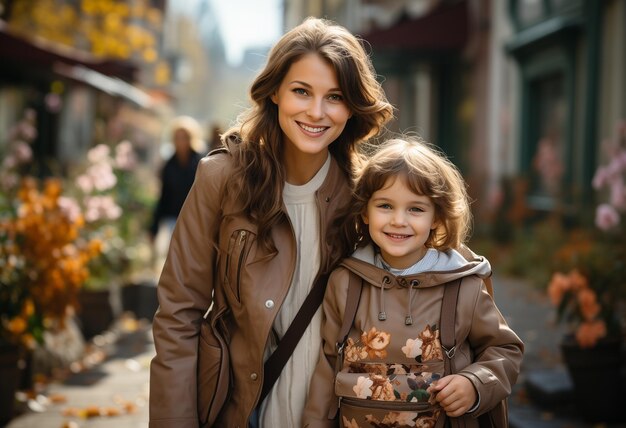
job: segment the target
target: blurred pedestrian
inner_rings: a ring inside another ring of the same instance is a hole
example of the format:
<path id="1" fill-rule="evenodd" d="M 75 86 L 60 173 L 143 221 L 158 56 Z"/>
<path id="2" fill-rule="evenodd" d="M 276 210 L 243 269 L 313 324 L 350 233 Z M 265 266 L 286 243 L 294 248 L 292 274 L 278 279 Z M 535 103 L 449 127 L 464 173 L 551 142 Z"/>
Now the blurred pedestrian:
<path id="1" fill-rule="evenodd" d="M 320 357 L 310 386 L 303 426 L 312 427 L 327 426 L 331 417 L 340 412 L 341 426 L 377 425 L 384 419 L 396 421 L 410 421 L 410 426 L 443 426 L 446 416 L 455 418 L 464 427 L 479 427 L 479 417 L 495 408 L 509 395 L 520 371 L 523 348 L 521 340 L 509 327 L 487 291 L 492 268 L 485 258 L 474 255 L 465 245 L 471 222 L 470 204 L 462 176 L 449 160 L 419 140 L 390 139 L 369 160 L 356 178 L 352 214 L 346 224 L 347 236 L 352 235 L 358 250 L 330 275 L 323 306 L 322 336 L 324 357 Z M 447 315 L 444 290 L 448 293 L 460 282 L 459 291 Z M 358 295 L 355 311 L 349 312 L 349 296 Z M 362 284 L 358 293 L 349 293 L 349 283 Z M 454 370 L 447 369 L 444 351 L 453 362 Z M 404 395 L 408 397 L 403 407 L 398 407 L 397 398 Z M 503 418 L 497 428 L 504 428 L 506 415 L 499 413 Z M 448 330 L 454 349 L 446 342 Z M 451 325 L 447 331 L 442 320 L 448 320 Z M 349 324 L 343 329 L 347 311 Z M 507 412 L 503 406 L 497 412 Z"/>
<path id="2" fill-rule="evenodd" d="M 320 309 L 316 313 L 266 399 L 259 398 L 266 378 L 263 366 L 292 321 L 318 277 L 329 272 L 349 250 L 339 237 L 336 222 L 339 211 L 349 202 L 349 182 L 357 146 L 380 131 L 393 114 L 361 42 L 342 27 L 325 20 L 310 18 L 284 35 L 271 50 L 267 63 L 250 87 L 252 106 L 223 137 L 225 148 L 201 160 L 196 180 L 178 220 L 158 287 L 160 308 L 155 315 L 153 326 L 156 354 L 151 366 L 150 427 L 206 427 L 209 407 L 214 400 L 226 399 L 209 389 L 220 361 L 219 349 L 202 343 L 200 350 L 213 352 L 198 357 L 200 327 L 208 307 L 225 311 L 219 325 L 229 345 L 231 389 L 213 427 L 300 427 L 309 381 L 320 351 Z"/>
<path id="3" fill-rule="evenodd" d="M 200 126 L 196 120 L 188 116 L 180 116 L 173 120 L 171 126 L 171 134 L 174 152 L 167 160 L 161 169 L 160 176 L 161 189 L 158 200 L 153 212 L 152 221 L 149 227 L 150 237 L 155 247 L 157 258 L 161 259 L 167 248 L 174 225 L 187 195 L 193 183 L 197 167 L 202 155 L 204 142 L 200 139 Z"/>
<path id="4" fill-rule="evenodd" d="M 208 153 L 215 149 L 219 148 L 222 144 L 220 134 L 221 136 L 222 131 L 221 127 L 217 123 L 213 123 L 210 127 L 208 135 Z"/>

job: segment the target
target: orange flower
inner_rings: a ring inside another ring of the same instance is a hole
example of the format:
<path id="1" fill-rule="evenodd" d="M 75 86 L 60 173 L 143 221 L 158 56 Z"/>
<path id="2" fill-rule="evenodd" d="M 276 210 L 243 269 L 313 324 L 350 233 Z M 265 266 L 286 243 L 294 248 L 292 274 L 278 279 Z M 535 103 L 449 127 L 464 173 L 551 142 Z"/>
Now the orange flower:
<path id="1" fill-rule="evenodd" d="M 552 304 L 556 306 L 559 305 L 565 293 L 571 289 L 571 283 L 568 276 L 559 272 L 554 273 L 548 286 L 548 293 Z"/>
<path id="2" fill-rule="evenodd" d="M 578 302 L 581 314 L 586 321 L 590 321 L 594 319 L 599 313 L 601 308 L 597 301 L 596 293 L 590 289 L 586 288 L 579 291 L 577 295 Z"/>
<path id="3" fill-rule="evenodd" d="M 589 287 L 587 278 L 583 275 L 582 275 L 578 269 L 574 269 L 567 275 L 572 291 L 576 292 Z"/>
<path id="4" fill-rule="evenodd" d="M 581 323 L 576 332 L 576 339 L 579 345 L 584 348 L 594 347 L 598 340 L 603 337 L 607 334 L 605 322 L 601 320 L 596 320 L 594 321 L 589 321 Z"/>
<path id="5" fill-rule="evenodd" d="M 25 332 L 27 327 L 28 326 L 26 321 L 23 317 L 19 316 L 12 319 L 8 322 L 7 329 L 14 335 L 19 335 Z"/>

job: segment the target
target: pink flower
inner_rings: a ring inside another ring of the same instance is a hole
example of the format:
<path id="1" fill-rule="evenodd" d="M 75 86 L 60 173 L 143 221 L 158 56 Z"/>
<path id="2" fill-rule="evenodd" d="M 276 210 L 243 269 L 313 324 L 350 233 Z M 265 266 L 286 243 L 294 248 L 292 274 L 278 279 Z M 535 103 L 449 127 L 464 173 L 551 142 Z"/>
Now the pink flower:
<path id="1" fill-rule="evenodd" d="M 117 167 L 122 170 L 132 170 L 136 165 L 136 159 L 134 151 L 132 145 L 129 141 L 123 141 L 118 144 L 115 150 L 115 163 Z"/>
<path id="2" fill-rule="evenodd" d="M 612 205 L 608 204 L 602 204 L 597 207 L 595 221 L 597 227 L 604 231 L 608 231 L 616 226 L 620 223 L 620 218 L 618 213 Z"/>
<path id="3" fill-rule="evenodd" d="M 87 152 L 87 157 L 90 163 L 97 164 L 103 162 L 107 162 L 109 159 L 110 149 L 107 145 L 103 144 L 99 144 L 94 147 Z"/>
<path id="4" fill-rule="evenodd" d="M 76 184 L 81 191 L 88 194 L 92 192 L 94 185 L 93 187 L 93 182 L 90 176 L 89 176 L 85 174 L 78 176 L 76 179 Z"/>
<path id="5" fill-rule="evenodd" d="M 61 196 L 58 200 L 59 207 L 64 214 L 70 221 L 75 222 L 77 221 L 81 214 L 81 210 L 78 203 L 75 199 L 69 197 Z"/>
<path id="6" fill-rule="evenodd" d="M 18 163 L 22 164 L 30 162 L 32 158 L 32 151 L 29 144 L 22 141 L 18 141 L 14 147 L 13 152 Z"/>
<path id="7" fill-rule="evenodd" d="M 605 186 L 605 185 L 608 181 L 609 173 L 608 174 L 608 169 L 605 167 L 599 167 L 594 175 L 592 182 L 592 185 L 594 189 L 598 190 Z"/>
<path id="8" fill-rule="evenodd" d="M 117 183 L 117 179 L 110 164 L 104 162 L 100 162 L 92 165 L 88 168 L 87 173 L 90 177 L 92 181 L 94 188 L 99 191 L 105 191 L 113 188 Z"/>
<path id="9" fill-rule="evenodd" d="M 7 155 L 4 159 L 2 163 L 2 168 L 5 169 L 11 169 L 16 168 L 14 167 L 18 165 L 18 161 L 14 155 Z"/>
<path id="10" fill-rule="evenodd" d="M 616 208 L 620 210 L 626 210 L 626 189 L 623 178 L 621 177 L 611 183 L 610 192 L 610 203 Z"/>
<path id="11" fill-rule="evenodd" d="M 88 222 L 94 222 L 100 220 L 114 220 L 120 217 L 122 213 L 121 208 L 116 203 L 112 196 L 93 196 L 85 199 L 86 210 L 85 215 L 85 220 Z"/>
<path id="12" fill-rule="evenodd" d="M 26 121 L 22 121 L 19 125 L 19 127 L 18 131 L 21 136 L 28 141 L 33 141 L 37 136 L 37 130 L 35 126 L 34 127 L 32 123 Z"/>

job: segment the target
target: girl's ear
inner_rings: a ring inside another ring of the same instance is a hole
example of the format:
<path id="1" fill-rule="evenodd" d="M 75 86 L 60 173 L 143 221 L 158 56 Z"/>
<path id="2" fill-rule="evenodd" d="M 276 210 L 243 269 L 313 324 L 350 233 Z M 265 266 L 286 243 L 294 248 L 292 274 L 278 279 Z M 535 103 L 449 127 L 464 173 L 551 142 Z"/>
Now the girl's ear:
<path id="1" fill-rule="evenodd" d="M 369 220 L 367 214 L 367 212 L 366 212 L 362 214 L 361 213 L 361 217 L 365 225 L 369 224 Z"/>
<path id="2" fill-rule="evenodd" d="M 438 219 L 436 218 L 434 218 L 431 224 L 430 230 L 434 230 L 439 227 L 440 223 Z"/>

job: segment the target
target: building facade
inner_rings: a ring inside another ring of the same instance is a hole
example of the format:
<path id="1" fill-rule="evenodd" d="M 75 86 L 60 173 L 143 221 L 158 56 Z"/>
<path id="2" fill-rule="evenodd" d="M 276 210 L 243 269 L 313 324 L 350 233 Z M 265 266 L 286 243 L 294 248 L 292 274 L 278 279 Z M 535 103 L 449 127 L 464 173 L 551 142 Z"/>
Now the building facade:
<path id="1" fill-rule="evenodd" d="M 596 166 L 604 160 L 600 142 L 612 134 L 617 123 L 626 117 L 626 88 L 623 77 L 626 73 L 626 3 L 619 0 L 391 0 L 324 0 L 312 1 L 286 0 L 285 5 L 286 28 L 294 26 L 306 15 L 315 15 L 333 19 L 362 37 L 371 48 L 373 61 L 390 100 L 397 108 L 397 118 L 390 128 L 395 132 L 416 133 L 443 149 L 461 169 L 469 184 L 474 203 L 477 230 L 492 218 L 505 197 L 523 199 L 530 219 L 554 212 L 574 215 L 591 202 L 593 196 L 591 183 Z"/>

